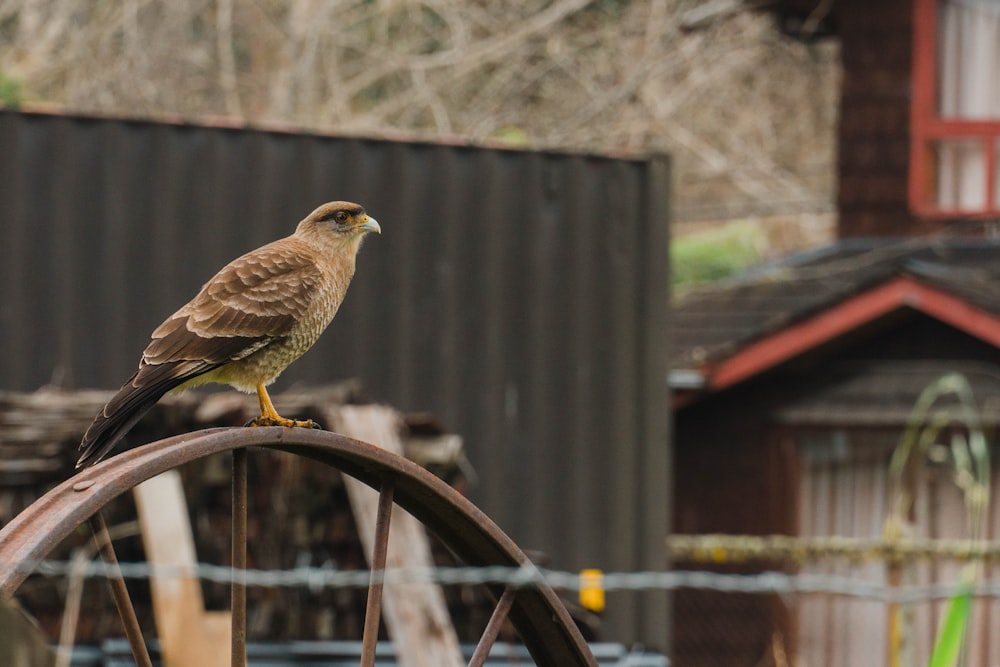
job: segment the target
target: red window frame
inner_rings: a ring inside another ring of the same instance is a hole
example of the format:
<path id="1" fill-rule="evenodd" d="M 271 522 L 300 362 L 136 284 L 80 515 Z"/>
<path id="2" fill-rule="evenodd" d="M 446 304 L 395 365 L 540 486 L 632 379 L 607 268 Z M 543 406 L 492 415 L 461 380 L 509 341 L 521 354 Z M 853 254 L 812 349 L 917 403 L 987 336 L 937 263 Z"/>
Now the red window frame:
<path id="1" fill-rule="evenodd" d="M 922 217 L 997 217 L 1000 213 L 996 182 L 998 141 L 1000 143 L 1000 119 L 993 120 L 942 118 L 937 107 L 938 29 L 938 0 L 914 0 L 913 49 L 913 83 L 911 101 L 911 159 L 908 188 L 909 204 L 912 212 Z M 976 140 L 984 150 L 985 206 L 977 209 L 946 209 L 935 203 L 935 193 L 938 175 L 933 144 L 943 140 Z"/>

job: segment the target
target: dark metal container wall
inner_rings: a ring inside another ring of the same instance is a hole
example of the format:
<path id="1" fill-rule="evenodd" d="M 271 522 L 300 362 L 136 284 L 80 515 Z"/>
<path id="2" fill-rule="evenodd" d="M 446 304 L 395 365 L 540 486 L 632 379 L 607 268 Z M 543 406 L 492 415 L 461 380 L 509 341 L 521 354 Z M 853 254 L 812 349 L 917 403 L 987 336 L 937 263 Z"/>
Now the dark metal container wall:
<path id="1" fill-rule="evenodd" d="M 43 385 L 115 388 L 131 374 L 154 326 L 189 298 L 212 273 L 238 254 L 284 235 L 316 205 L 333 198 L 359 201 L 382 223 L 384 235 L 368 239 L 359 259 L 357 276 L 340 314 L 319 343 L 278 381 L 277 392 L 295 382 L 319 383 L 359 377 L 372 397 L 407 411 L 432 411 L 463 437 L 478 478 L 471 497 L 525 549 L 545 551 L 552 567 L 641 570 L 662 568 L 668 509 L 668 449 L 666 369 L 668 164 L 666 158 L 633 159 L 296 134 L 284 132 L 0 111 L 0 340 L 3 344 L 0 389 L 31 390 Z M 667 626 L 664 594 L 611 594 L 607 638 L 663 646 Z"/>

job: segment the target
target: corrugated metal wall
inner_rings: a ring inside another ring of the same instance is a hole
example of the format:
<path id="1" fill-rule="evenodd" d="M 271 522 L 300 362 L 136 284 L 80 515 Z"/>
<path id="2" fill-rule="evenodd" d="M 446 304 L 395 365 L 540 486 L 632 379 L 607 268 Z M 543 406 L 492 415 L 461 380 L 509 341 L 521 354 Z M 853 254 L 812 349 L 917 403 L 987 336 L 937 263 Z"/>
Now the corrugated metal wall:
<path id="1" fill-rule="evenodd" d="M 627 159 L 504 150 L 0 111 L 0 340 L 3 346 L 0 389 L 31 390 L 49 382 L 69 387 L 117 387 L 133 370 L 150 331 L 225 263 L 240 253 L 291 232 L 297 222 L 322 201 L 344 199 L 362 202 L 381 223 L 385 233 L 366 242 L 352 289 L 338 318 L 320 342 L 279 380 L 276 391 L 297 381 L 316 383 L 360 377 L 371 396 L 402 409 L 433 411 L 466 440 L 469 457 L 481 478 L 471 495 L 523 548 L 546 551 L 553 567 L 637 570 L 662 567 L 668 511 L 668 468 L 666 362 L 668 164 L 665 158 Z M 613 594 L 609 599 L 608 638 L 663 646 L 666 629 L 665 595 Z"/>

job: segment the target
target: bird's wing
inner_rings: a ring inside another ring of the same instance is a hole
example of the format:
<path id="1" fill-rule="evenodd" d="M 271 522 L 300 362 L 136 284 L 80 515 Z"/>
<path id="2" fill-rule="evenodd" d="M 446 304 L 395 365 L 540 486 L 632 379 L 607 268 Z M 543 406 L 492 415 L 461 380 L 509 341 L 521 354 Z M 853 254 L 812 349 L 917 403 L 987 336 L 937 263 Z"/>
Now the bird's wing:
<path id="1" fill-rule="evenodd" d="M 152 365 L 178 361 L 200 361 L 216 367 L 227 362 L 245 357 L 276 339 L 287 335 L 308 309 L 321 278 L 319 270 L 308 251 L 292 239 L 285 239 L 242 256 L 225 267 L 205 285 L 196 297 L 164 322 L 152 333 L 152 340 L 143 354 L 143 363 Z"/>
<path id="2" fill-rule="evenodd" d="M 137 371 L 108 403 L 88 429 L 80 445 L 81 454 L 77 468 L 97 462 L 111 450 L 117 442 L 166 392 L 231 361 L 243 358 L 288 334 L 307 310 L 316 293 L 321 276 L 307 249 L 293 239 L 284 239 L 251 252 L 233 261 L 207 282 L 195 298 L 176 312 L 155 330 Z"/>

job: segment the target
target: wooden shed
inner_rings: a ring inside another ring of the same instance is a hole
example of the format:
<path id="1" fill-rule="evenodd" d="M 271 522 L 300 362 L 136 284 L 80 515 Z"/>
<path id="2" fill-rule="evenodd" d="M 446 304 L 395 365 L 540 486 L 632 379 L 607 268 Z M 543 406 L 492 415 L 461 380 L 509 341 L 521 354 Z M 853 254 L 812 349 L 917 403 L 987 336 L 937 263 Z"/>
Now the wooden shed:
<path id="1" fill-rule="evenodd" d="M 675 422 L 675 481 L 673 531 L 699 533 L 879 536 L 883 519 L 888 459 L 919 393 L 945 373 L 959 373 L 969 382 L 988 434 L 995 433 L 1000 382 L 1000 246 L 995 239 L 1000 206 L 1000 4 L 972 0 L 782 1 L 765 6 L 785 32 L 803 40 L 838 39 L 843 71 L 840 89 L 836 202 L 838 240 L 832 245 L 757 268 L 733 281 L 681 298 L 674 309 L 670 381 Z M 688 591 L 674 596 L 671 658 L 684 665 L 770 665 L 776 636 L 802 665 L 878 664 L 885 654 L 887 617 L 883 605 L 847 607 L 836 601 L 823 606 L 772 597 Z M 931 470 L 922 480 L 916 520 L 925 537 L 957 537 L 963 533 L 960 502 Z M 974 631 L 968 646 L 970 664 L 990 664 L 1000 659 L 1000 647 L 984 626 Z M 915 655 L 926 655 L 938 610 L 927 604 L 919 620 L 925 631 L 913 639 Z M 997 508 L 990 508 L 988 538 L 998 537 Z M 988 609 L 976 622 L 989 623 Z"/>
<path id="2" fill-rule="evenodd" d="M 792 257 L 682 300 L 675 312 L 671 382 L 675 387 L 676 487 L 674 528 L 677 533 L 773 534 L 880 538 L 886 511 L 888 462 L 920 393 L 945 374 L 960 373 L 970 383 L 988 434 L 996 432 L 1000 401 L 1000 243 L 934 239 L 903 241 L 845 240 L 821 251 Z M 841 616 L 835 606 L 813 609 L 806 603 L 765 596 L 738 596 L 695 592 L 676 596 L 673 658 L 686 665 L 754 665 L 778 633 L 811 664 L 851 664 L 849 648 L 884 651 L 886 614 L 879 604 L 868 615 Z M 922 538 L 965 537 L 964 509 L 943 475 L 932 471 L 920 481 L 918 515 Z M 989 539 L 1000 538 L 1000 512 L 992 509 Z M 827 642 L 840 647 L 842 663 L 835 658 Z"/>

